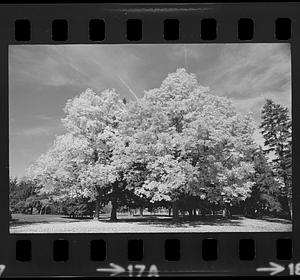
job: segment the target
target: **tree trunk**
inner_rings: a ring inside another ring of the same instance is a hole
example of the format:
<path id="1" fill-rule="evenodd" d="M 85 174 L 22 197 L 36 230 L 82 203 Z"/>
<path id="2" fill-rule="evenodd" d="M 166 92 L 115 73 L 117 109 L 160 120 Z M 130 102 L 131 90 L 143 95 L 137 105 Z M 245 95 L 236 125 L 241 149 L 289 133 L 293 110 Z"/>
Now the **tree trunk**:
<path id="1" fill-rule="evenodd" d="M 140 216 L 143 216 L 143 207 L 140 207 Z"/>
<path id="2" fill-rule="evenodd" d="M 223 217 L 225 218 L 229 218 L 230 217 L 230 213 L 229 209 L 225 206 L 223 209 Z"/>
<path id="3" fill-rule="evenodd" d="M 169 216 L 171 216 L 172 212 L 172 208 L 170 206 L 169 211 Z"/>
<path id="4" fill-rule="evenodd" d="M 292 209 L 292 201 L 289 197 L 289 190 L 291 186 L 290 186 L 288 178 L 286 175 L 285 170 L 286 172 L 286 168 L 285 163 L 282 167 L 282 168 L 284 171 L 284 173 L 283 178 L 286 191 L 286 197 L 289 210 L 290 217 L 291 221 L 293 216 Z M 282 159 L 282 154 L 281 157 Z"/>
<path id="5" fill-rule="evenodd" d="M 193 215 L 196 216 L 197 214 L 196 209 L 193 209 Z"/>
<path id="6" fill-rule="evenodd" d="M 225 208 L 223 208 L 222 213 L 223 218 L 227 218 L 227 209 Z"/>
<path id="7" fill-rule="evenodd" d="M 110 221 L 117 221 L 117 204 L 115 199 L 114 198 L 111 202 L 112 206 L 111 212 Z"/>
<path id="8" fill-rule="evenodd" d="M 288 202 L 289 211 L 290 213 L 289 212 L 290 216 L 291 221 L 293 218 L 293 214 L 292 203 L 291 199 L 287 198 Z"/>
<path id="9" fill-rule="evenodd" d="M 193 216 L 191 215 L 193 214 L 191 208 L 189 211 L 188 209 L 189 216 Z"/>
<path id="10" fill-rule="evenodd" d="M 33 206 L 31 206 L 30 211 L 31 216 L 33 213 Z"/>
<path id="11" fill-rule="evenodd" d="M 243 209 L 243 214 L 246 218 L 248 215 L 248 209 L 247 204 L 246 204 Z"/>
<path id="12" fill-rule="evenodd" d="M 178 201 L 174 201 L 173 204 L 173 220 L 175 220 L 175 221 L 179 219 L 179 212 Z"/>
<path id="13" fill-rule="evenodd" d="M 99 220 L 100 214 L 100 200 L 98 196 L 96 199 L 96 202 L 95 213 L 95 217 L 98 221 Z"/>

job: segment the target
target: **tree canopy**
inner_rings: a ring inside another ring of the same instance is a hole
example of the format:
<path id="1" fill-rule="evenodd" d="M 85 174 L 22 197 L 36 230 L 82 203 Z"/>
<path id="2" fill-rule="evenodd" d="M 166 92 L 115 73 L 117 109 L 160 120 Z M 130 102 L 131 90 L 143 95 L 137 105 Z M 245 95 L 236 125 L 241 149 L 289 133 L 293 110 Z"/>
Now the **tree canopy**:
<path id="1" fill-rule="evenodd" d="M 266 184 L 273 184 L 272 173 L 263 153 L 258 151 L 253 159 L 253 152 L 259 149 L 253 138 L 255 124 L 251 116 L 238 113 L 229 98 L 216 96 L 210 89 L 199 84 L 195 74 L 188 73 L 185 69 L 177 69 L 175 73 L 170 73 L 162 82 L 160 87 L 146 91 L 142 97 L 134 101 L 126 101 L 114 90 L 105 90 L 96 94 L 91 88 L 67 101 L 64 111 L 66 116 L 61 120 L 66 132 L 56 138 L 51 148 L 34 163 L 29 170 L 29 177 L 37 184 L 39 193 L 46 194 L 56 201 L 71 199 L 86 199 L 97 202 L 96 206 L 110 202 L 112 206 L 111 219 L 115 220 L 118 207 L 125 205 L 148 205 L 160 203 L 173 206 L 176 212 L 183 199 L 197 204 L 199 208 L 204 205 L 217 204 L 225 207 L 245 201 L 253 194 L 263 188 L 265 197 L 272 193 L 272 188 L 267 188 Z M 276 117 L 270 113 L 278 109 L 284 117 L 285 110 L 268 102 L 263 111 L 263 134 L 269 147 L 281 160 L 279 166 L 283 165 L 281 154 L 291 150 L 287 144 L 283 145 L 280 139 L 285 139 L 290 128 L 278 122 L 276 129 L 282 128 L 281 136 L 277 138 L 269 131 L 275 131 L 272 122 Z M 260 176 L 260 168 L 264 174 L 264 178 Z M 283 168 L 277 171 L 283 175 Z"/>

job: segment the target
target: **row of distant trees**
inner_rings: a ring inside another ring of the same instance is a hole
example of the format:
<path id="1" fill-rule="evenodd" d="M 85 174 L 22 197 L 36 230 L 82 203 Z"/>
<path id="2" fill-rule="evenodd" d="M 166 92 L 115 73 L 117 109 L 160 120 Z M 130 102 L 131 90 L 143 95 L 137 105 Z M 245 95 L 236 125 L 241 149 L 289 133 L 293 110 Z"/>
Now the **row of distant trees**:
<path id="1" fill-rule="evenodd" d="M 16 178 L 10 178 L 10 211 L 13 213 L 34 214 L 38 214 L 42 215 L 47 214 L 57 214 L 66 215 L 72 217 L 79 216 L 92 216 L 94 208 L 93 202 L 89 202 L 87 198 L 82 198 L 70 199 L 62 201 L 55 201 L 50 197 L 46 195 L 42 195 L 38 193 L 38 188 L 36 184 L 26 178 L 19 180 Z"/>
<path id="2" fill-rule="evenodd" d="M 11 208 L 15 211 L 23 207 L 31 213 L 35 208 L 39 212 L 55 211 L 84 212 L 95 211 L 97 217 L 102 209 L 110 204 L 111 220 L 117 220 L 117 213 L 120 209 L 143 208 L 153 209 L 163 207 L 171 211 L 174 219 L 178 219 L 180 211 L 191 215 L 199 213 L 211 213 L 222 210 L 225 215 L 234 212 L 250 216 L 268 215 L 292 217 L 292 123 L 286 108 L 268 99 L 263 107 L 261 127 L 266 149 L 258 146 L 253 140 L 255 124 L 251 116 L 238 114 L 229 99 L 211 94 L 208 88 L 201 86 L 198 82 L 195 75 L 187 73 L 185 69 L 179 69 L 174 73 L 169 74 L 160 87 L 145 92 L 142 98 L 128 102 L 113 90 L 106 90 L 98 94 L 89 89 L 67 102 L 64 110 L 66 115 L 62 122 L 67 132 L 57 137 L 52 147 L 31 166 L 25 183 L 11 180 Z M 16 193 L 26 191 L 27 199 L 18 199 Z"/>

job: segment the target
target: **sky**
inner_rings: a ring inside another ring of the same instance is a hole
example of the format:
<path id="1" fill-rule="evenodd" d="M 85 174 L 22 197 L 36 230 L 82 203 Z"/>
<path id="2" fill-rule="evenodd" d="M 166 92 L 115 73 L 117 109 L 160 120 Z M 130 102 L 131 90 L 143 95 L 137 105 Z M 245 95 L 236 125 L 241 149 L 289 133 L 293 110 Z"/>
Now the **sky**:
<path id="1" fill-rule="evenodd" d="M 13 45 L 9 46 L 9 97 L 10 177 L 21 177 L 26 175 L 26 170 L 39 156 L 50 148 L 56 136 L 65 133 L 60 121 L 64 114 L 63 109 L 67 100 L 90 88 L 98 92 L 108 88 L 115 88 L 118 93 L 128 99 L 135 99 L 134 95 L 141 98 L 145 91 L 159 86 L 166 76 L 177 69 L 184 67 L 188 72 L 196 74 L 199 83 L 204 86 L 208 86 L 213 94 L 230 98 L 238 111 L 245 114 L 251 112 L 258 125 L 260 121 L 260 112 L 266 98 L 270 98 L 291 110 L 291 64 L 290 45 L 280 43 L 270 44 L 248 44 L 185 44 L 127 45 Z M 263 145 L 263 140 L 258 129 L 254 134 L 254 138 L 257 143 Z"/>

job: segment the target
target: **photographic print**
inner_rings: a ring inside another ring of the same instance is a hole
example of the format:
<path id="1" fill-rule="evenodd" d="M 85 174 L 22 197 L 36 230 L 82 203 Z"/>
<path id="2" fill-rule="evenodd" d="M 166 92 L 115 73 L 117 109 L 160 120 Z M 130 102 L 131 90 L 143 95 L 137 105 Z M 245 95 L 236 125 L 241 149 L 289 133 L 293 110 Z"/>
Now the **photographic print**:
<path id="1" fill-rule="evenodd" d="M 275 43 L 258 44 L 164 44 L 142 45 L 9 45 L 9 160 L 10 164 L 9 199 L 10 233 L 108 233 L 221 232 L 292 232 L 292 128 L 291 105 L 291 56 L 289 44 Z"/>

